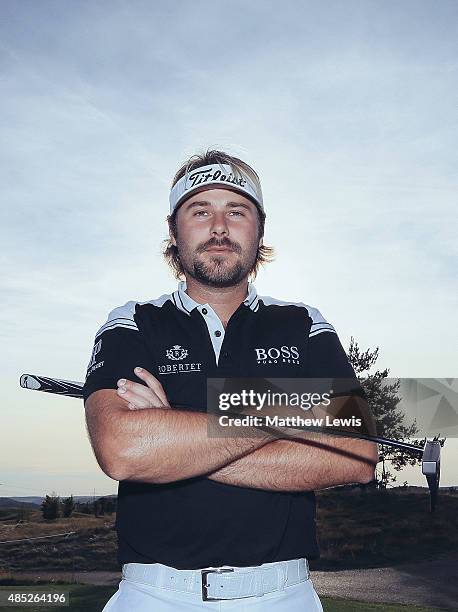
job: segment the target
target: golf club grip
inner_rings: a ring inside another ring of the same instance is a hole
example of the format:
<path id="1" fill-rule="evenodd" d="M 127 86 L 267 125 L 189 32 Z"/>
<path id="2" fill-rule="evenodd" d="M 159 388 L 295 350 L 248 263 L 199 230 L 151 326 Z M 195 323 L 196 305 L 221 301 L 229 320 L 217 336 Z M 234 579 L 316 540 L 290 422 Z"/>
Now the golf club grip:
<path id="1" fill-rule="evenodd" d="M 82 399 L 83 397 L 82 391 L 84 383 L 80 382 L 64 380 L 28 374 L 23 374 L 20 378 L 20 386 L 23 388 L 41 391 L 49 393 Z"/>

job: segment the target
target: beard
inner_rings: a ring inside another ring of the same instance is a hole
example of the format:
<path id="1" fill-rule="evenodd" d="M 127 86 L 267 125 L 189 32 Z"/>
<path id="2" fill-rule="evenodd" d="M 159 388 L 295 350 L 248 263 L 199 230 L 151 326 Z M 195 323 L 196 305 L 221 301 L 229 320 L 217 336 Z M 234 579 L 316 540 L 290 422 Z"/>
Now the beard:
<path id="1" fill-rule="evenodd" d="M 240 260 L 229 265 L 223 258 L 223 256 L 216 256 L 211 258 L 211 262 L 205 262 L 201 260 L 194 260 L 193 271 L 189 271 L 190 275 L 203 284 L 214 287 L 228 287 L 233 286 L 239 283 L 250 270 L 246 271 Z"/>
<path id="2" fill-rule="evenodd" d="M 247 276 L 251 272 L 254 267 L 257 255 L 257 243 L 254 243 L 244 252 L 241 246 L 237 243 L 233 242 L 226 238 L 222 240 L 212 239 L 197 248 L 195 252 L 191 254 L 181 251 L 178 240 L 177 242 L 181 263 L 186 273 L 196 280 L 205 285 L 220 288 L 233 286 L 237 284 Z M 232 256 L 228 257 L 226 253 L 213 253 L 204 258 L 200 255 L 211 247 L 223 247 L 223 246 L 238 254 L 237 259 Z"/>

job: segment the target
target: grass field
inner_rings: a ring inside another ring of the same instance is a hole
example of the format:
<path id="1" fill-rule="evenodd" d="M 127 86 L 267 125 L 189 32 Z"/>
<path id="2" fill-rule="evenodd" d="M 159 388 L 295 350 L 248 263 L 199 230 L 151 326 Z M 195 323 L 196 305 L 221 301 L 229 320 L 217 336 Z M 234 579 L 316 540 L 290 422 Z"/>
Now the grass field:
<path id="1" fill-rule="evenodd" d="M 111 596 L 116 591 L 116 587 L 84 585 L 63 584 L 56 586 L 49 587 L 43 586 L 37 586 L 36 591 L 43 589 L 48 591 L 52 590 L 57 592 L 60 590 L 70 592 L 70 605 L 67 607 L 28 607 L 20 608 L 16 607 L 0 608 L 5 611 L 10 610 L 15 610 L 15 612 L 55 612 L 55 610 L 68 610 L 72 612 L 101 612 L 105 604 Z M 410 606 L 405 606 L 397 604 L 373 604 L 360 602 L 349 600 L 322 598 L 322 603 L 324 612 L 438 612 L 437 608 Z M 0 586 L 0 590 L 8 590 L 8 586 Z"/>
<path id="2" fill-rule="evenodd" d="M 317 530 L 321 553 L 320 559 L 311 562 L 311 570 L 346 569 L 391 566 L 404 562 L 430 559 L 439 554 L 456 551 L 458 547 L 458 494 L 441 494 L 435 514 L 429 512 L 429 496 L 426 491 L 408 492 L 400 488 L 383 491 L 375 491 L 343 490 L 336 488 L 317 492 Z"/>
<path id="3" fill-rule="evenodd" d="M 310 564 L 312 570 L 345 569 L 390 566 L 403 562 L 426 559 L 458 549 L 458 494 L 441 494 L 436 513 L 429 514 L 429 497 L 426 491 L 405 492 L 401 489 L 385 491 L 352 491 L 335 488 L 317 493 L 317 523 L 321 557 Z M 116 558 L 117 538 L 114 528 L 115 514 L 97 517 L 81 514 L 49 521 L 43 519 L 39 510 L 27 512 L 27 520 L 18 521 L 22 511 L 9 508 L 0 513 L 0 541 L 21 539 L 72 531 L 77 533 L 66 538 L 7 543 L 0 546 L 0 578 L 16 571 L 120 571 Z"/>
<path id="4" fill-rule="evenodd" d="M 428 513 L 429 501 L 426 491 L 393 490 L 384 492 L 351 490 L 336 488 L 317 493 L 317 521 L 321 558 L 310 562 L 311 570 L 332 570 L 395 566 L 402 562 L 430 560 L 441 554 L 450 553 L 458 549 L 458 495 L 454 493 L 441 495 L 436 513 Z M 72 572 L 120 571 L 116 558 L 117 540 L 114 524 L 116 515 L 95 516 L 77 513 L 69 518 L 45 521 L 38 510 L 8 508 L 0 511 L 0 541 L 14 541 L 0 546 L 0 585 L 9 585 L 16 572 L 27 571 L 39 574 L 46 571 L 69 572 L 62 580 L 71 581 Z M 77 585 L 73 583 L 65 585 L 65 589 L 71 592 L 70 606 L 65 608 L 74 612 L 100 612 L 116 588 L 112 586 Z M 324 612 L 432 612 L 438 608 L 404 606 L 397 604 L 372 604 L 339 599 L 323 598 Z M 25 539 L 69 531 L 77 532 L 73 536 L 44 540 L 20 541 Z M 22 609 L 43 612 L 56 608 L 28 607 Z M 20 609 L 8 607 L 0 610 Z"/>

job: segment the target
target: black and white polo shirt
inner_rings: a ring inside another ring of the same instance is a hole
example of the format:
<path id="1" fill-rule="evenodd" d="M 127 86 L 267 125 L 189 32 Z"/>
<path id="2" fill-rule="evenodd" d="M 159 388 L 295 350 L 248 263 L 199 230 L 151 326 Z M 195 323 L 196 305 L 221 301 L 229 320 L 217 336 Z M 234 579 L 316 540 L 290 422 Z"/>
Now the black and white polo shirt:
<path id="1" fill-rule="evenodd" d="M 97 332 L 83 392 L 85 401 L 96 389 L 117 389 L 117 380 L 122 377 L 139 382 L 133 371 L 136 366 L 144 367 L 160 380 L 172 408 L 206 412 L 207 378 L 307 377 L 314 378 L 357 378 L 334 329 L 317 309 L 302 303 L 292 303 L 258 295 L 253 284 L 249 284 L 247 297 L 231 317 L 226 328 L 210 305 L 196 303 L 186 292 L 186 284 L 183 280 L 174 292 L 146 302 L 130 301 L 110 312 L 107 322 Z M 194 569 L 221 565 L 247 566 L 302 557 L 315 558 L 319 556 L 315 526 L 315 497 L 313 492 L 274 492 L 220 484 L 202 476 L 166 484 L 154 484 L 129 481 L 119 481 L 116 525 L 118 536 L 118 563 L 160 563 L 180 569 Z"/>

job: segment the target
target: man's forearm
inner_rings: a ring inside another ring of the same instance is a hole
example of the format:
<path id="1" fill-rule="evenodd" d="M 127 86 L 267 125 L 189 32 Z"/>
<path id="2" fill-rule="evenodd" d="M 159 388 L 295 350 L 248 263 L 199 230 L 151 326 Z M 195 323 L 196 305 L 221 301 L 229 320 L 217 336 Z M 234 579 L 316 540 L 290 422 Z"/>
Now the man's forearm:
<path id="1" fill-rule="evenodd" d="M 324 488 L 347 482 L 370 481 L 373 477 L 373 468 L 378 458 L 375 444 L 365 441 L 308 432 L 295 432 L 293 441 L 268 443 L 285 436 L 278 431 L 276 436 L 258 430 L 244 431 L 254 437 L 239 436 L 239 428 L 234 428 L 235 436 L 230 438 L 226 428 L 224 436 L 209 436 L 209 420 L 216 417 L 205 413 L 155 408 L 128 410 L 126 400 L 121 400 L 113 390 L 100 390 L 91 395 L 86 403 L 86 413 L 91 441 L 99 463 L 106 473 L 117 480 L 133 480 L 156 483 L 164 483 L 205 475 L 220 482 L 255 488 L 279 490 L 303 490 Z M 340 398 L 334 406 L 339 409 L 346 398 Z"/>
<path id="2" fill-rule="evenodd" d="M 212 473 L 208 478 L 226 484 L 267 490 L 286 491 L 302 491 L 323 489 L 343 484 L 361 482 L 370 482 L 374 476 L 374 469 L 378 459 L 378 452 L 376 443 L 363 440 L 319 434 L 310 432 L 302 435 L 302 440 L 276 440 L 229 464 Z"/>
<path id="3" fill-rule="evenodd" d="M 243 457 L 272 440 L 272 436 L 261 432 L 255 437 L 208 437 L 208 416 L 204 413 L 154 408 L 135 411 L 125 410 L 121 412 L 116 420 L 115 429 L 116 433 L 115 438 L 117 449 L 118 480 L 135 480 L 144 482 L 165 483 L 210 473 L 233 461 Z"/>

